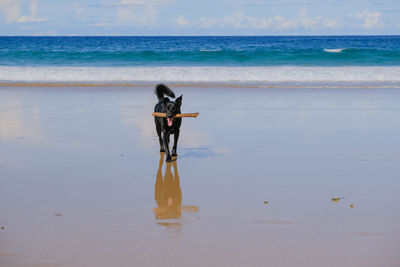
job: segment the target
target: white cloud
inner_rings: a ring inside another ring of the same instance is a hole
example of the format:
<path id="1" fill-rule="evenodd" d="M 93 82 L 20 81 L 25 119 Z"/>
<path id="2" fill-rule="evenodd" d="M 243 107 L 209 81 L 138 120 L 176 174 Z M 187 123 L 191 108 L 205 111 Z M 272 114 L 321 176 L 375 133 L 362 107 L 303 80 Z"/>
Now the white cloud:
<path id="1" fill-rule="evenodd" d="M 22 16 L 16 21 L 20 23 L 29 22 L 40 22 L 48 20 L 47 18 L 37 18 L 37 8 L 39 4 L 39 0 L 32 0 L 31 2 L 30 9 L 31 15 L 29 16 Z"/>
<path id="2" fill-rule="evenodd" d="M 111 23 L 107 22 L 97 22 L 99 23 L 95 23 L 91 25 L 98 26 L 108 26 L 113 25 Z"/>
<path id="3" fill-rule="evenodd" d="M 330 28 L 334 28 L 339 26 L 338 22 L 335 20 L 327 18 L 324 21 L 320 16 L 312 17 L 308 16 L 307 9 L 308 8 L 304 7 L 299 10 L 297 18 L 287 18 L 276 15 L 276 16 L 267 18 L 247 16 L 240 10 L 229 16 L 220 19 L 212 18 L 202 18 L 199 25 L 203 28 L 221 27 L 219 28 L 228 27 L 250 29 L 265 29 L 269 28 L 274 29 L 294 29 L 302 27 L 307 29 Z"/>
<path id="4" fill-rule="evenodd" d="M 38 18 L 37 15 L 37 9 L 39 4 L 39 0 L 32 0 L 30 3 L 30 13 L 32 13 L 28 16 L 24 15 L 20 16 L 21 6 L 21 1 L 19 0 L 0 0 L 0 8 L 2 9 L 6 16 L 6 22 L 9 23 L 13 23 L 18 22 L 16 23 L 35 22 L 39 22 L 47 20 L 47 18 Z"/>
<path id="5" fill-rule="evenodd" d="M 85 6 L 80 5 L 78 2 L 75 2 L 73 5 L 73 9 L 76 15 L 79 16 L 84 12 L 86 11 L 87 7 Z"/>
<path id="6" fill-rule="evenodd" d="M 175 19 L 176 23 L 182 27 L 186 27 L 190 25 L 190 23 L 186 18 L 185 20 L 184 15 L 180 15 L 179 17 Z"/>
<path id="7" fill-rule="evenodd" d="M 297 21 L 292 19 L 289 19 L 276 15 L 273 19 L 275 23 L 275 27 L 279 29 L 286 29 L 295 28 L 299 25 L 297 25 Z"/>
<path id="8" fill-rule="evenodd" d="M 353 17 L 359 20 L 363 20 L 363 25 L 362 23 L 361 27 L 369 29 L 370 28 L 382 28 L 384 27 L 383 23 L 379 22 L 379 20 L 381 13 L 379 12 L 368 12 L 368 10 L 365 10 L 361 13 L 357 13 L 353 15 L 350 15 L 350 17 Z"/>
<path id="9" fill-rule="evenodd" d="M 293 19 L 282 17 L 277 15 L 272 19 L 273 23 L 273 27 L 279 29 L 295 29 L 301 27 L 308 29 L 315 29 L 325 27 L 323 26 L 327 27 L 328 26 L 323 23 L 321 16 L 312 17 L 308 16 L 308 11 L 306 7 L 304 7 L 299 10 L 298 15 L 297 17 Z"/>
<path id="10" fill-rule="evenodd" d="M 2 9 L 5 14 L 6 22 L 8 23 L 12 23 L 17 21 L 19 17 L 20 11 L 20 1 L 10 0 L 0 0 L 0 9 Z"/>
<path id="11" fill-rule="evenodd" d="M 308 14 L 307 9 L 308 8 L 304 7 L 300 9 L 298 16 L 298 20 L 299 24 L 305 28 L 312 29 L 314 29 L 321 24 L 321 18 L 320 16 L 314 17 L 309 17 Z"/>
<path id="12" fill-rule="evenodd" d="M 323 25 L 328 28 L 336 28 L 340 27 L 340 23 L 336 20 L 328 18 L 327 18 L 325 19 L 324 20 Z"/>
<path id="13" fill-rule="evenodd" d="M 267 28 L 271 25 L 272 21 L 270 18 L 266 18 L 250 17 L 244 14 L 244 13 L 240 11 L 233 14 L 229 19 L 228 17 L 227 22 L 232 24 L 235 28 L 246 28 L 259 29 L 263 29 Z"/>
<path id="14" fill-rule="evenodd" d="M 309 16 L 308 14 L 307 7 L 302 7 L 298 12 L 297 17 L 291 18 L 284 17 L 277 15 L 273 17 L 256 17 L 248 16 L 240 10 L 232 14 L 232 15 L 221 18 L 201 18 L 200 23 L 199 22 L 201 28 L 227 28 L 232 27 L 238 29 L 240 28 L 245 29 L 253 29 L 257 30 L 264 29 L 275 29 L 280 30 L 297 29 L 301 28 L 316 31 L 314 30 L 329 29 L 337 29 L 347 25 L 355 28 L 360 27 L 368 29 L 380 29 L 384 28 L 384 24 L 380 22 L 381 14 L 380 12 L 369 12 L 366 10 L 346 17 L 362 21 L 361 26 L 359 23 L 355 24 L 348 20 L 340 20 L 329 18 L 324 18 L 321 16 Z M 398 26 L 400 28 L 400 21 Z"/>
<path id="15" fill-rule="evenodd" d="M 272 18 L 266 18 L 250 17 L 246 15 L 240 10 L 230 16 L 224 17 L 220 19 L 212 18 L 201 18 L 200 23 L 200 27 L 205 28 L 210 28 L 217 27 L 221 28 L 226 27 L 233 27 L 238 29 L 243 28 L 260 29 L 264 29 L 269 27 L 272 21 Z"/>
<path id="16" fill-rule="evenodd" d="M 149 26 L 152 26 L 157 19 L 159 6 L 168 2 L 168 0 L 122 0 L 119 5 L 118 9 L 117 20 L 121 23 L 132 23 Z"/>
<path id="17" fill-rule="evenodd" d="M 116 1 L 103 1 L 103 3 L 92 5 L 83 5 L 78 2 L 75 2 L 72 9 L 78 19 L 83 22 L 88 23 L 93 26 L 144 26 L 150 28 L 157 25 L 158 15 L 160 9 L 172 0 L 120 0 Z"/>

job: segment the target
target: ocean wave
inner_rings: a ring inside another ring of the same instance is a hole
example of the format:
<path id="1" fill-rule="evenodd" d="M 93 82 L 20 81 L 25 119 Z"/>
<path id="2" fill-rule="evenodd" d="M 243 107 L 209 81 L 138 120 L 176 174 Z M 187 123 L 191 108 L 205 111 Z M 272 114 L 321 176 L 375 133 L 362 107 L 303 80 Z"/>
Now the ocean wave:
<path id="1" fill-rule="evenodd" d="M 293 66 L 271 67 L 152 67 L 129 67 L 125 68 L 121 67 L 8 67 L 0 66 L 0 82 L 75 82 L 79 83 L 92 82 L 96 83 L 155 82 L 176 82 L 199 83 L 251 83 L 262 84 L 285 83 L 359 83 L 363 84 L 368 83 L 382 84 L 391 83 L 400 84 L 400 66 L 384 67 L 361 67 L 357 66 L 349 67 L 303 67 Z"/>
<path id="2" fill-rule="evenodd" d="M 337 48 L 335 49 L 324 49 L 325 52 L 335 53 L 339 53 L 343 51 L 345 48 Z"/>
<path id="3" fill-rule="evenodd" d="M 177 36 L 165 37 L 6 37 L 0 37 L 0 66 L 53 67 L 160 67 L 176 66 L 189 67 L 197 66 L 236 67 L 310 66 L 400 66 L 400 36 L 212 36 L 182 37 Z"/>
<path id="4" fill-rule="evenodd" d="M 113 67 L 158 66 L 246 66 L 347 66 L 355 65 L 362 66 L 400 66 L 400 50 L 384 50 L 352 48 L 300 49 L 289 48 L 287 49 L 280 48 L 268 49 L 240 49 L 239 47 L 235 49 L 211 49 L 189 50 L 169 50 L 165 51 L 153 50 L 127 51 L 91 50 L 87 51 L 82 49 L 79 51 L 38 50 L 32 51 L 18 50 L 14 51 L 2 50 L 0 46 L 0 66 L 54 66 Z"/>
<path id="5" fill-rule="evenodd" d="M 221 49 L 201 49 L 198 51 L 205 52 L 218 52 L 223 50 Z"/>

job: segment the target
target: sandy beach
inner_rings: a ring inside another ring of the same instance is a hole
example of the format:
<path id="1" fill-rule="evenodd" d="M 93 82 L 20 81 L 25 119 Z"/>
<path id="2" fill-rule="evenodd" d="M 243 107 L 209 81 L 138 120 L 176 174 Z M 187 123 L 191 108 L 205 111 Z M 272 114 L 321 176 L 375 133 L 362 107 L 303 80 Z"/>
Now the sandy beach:
<path id="1" fill-rule="evenodd" d="M 200 112 L 199 118 L 184 118 L 178 148 L 178 160 L 168 165 L 160 153 L 153 119 L 151 115 L 156 99 L 151 86 L 123 87 L 1 86 L 0 95 L 0 266 L 319 266 L 399 266 L 400 230 L 399 190 L 400 156 L 400 88 L 267 88 L 171 86 L 177 95 L 183 94 L 182 112 Z"/>

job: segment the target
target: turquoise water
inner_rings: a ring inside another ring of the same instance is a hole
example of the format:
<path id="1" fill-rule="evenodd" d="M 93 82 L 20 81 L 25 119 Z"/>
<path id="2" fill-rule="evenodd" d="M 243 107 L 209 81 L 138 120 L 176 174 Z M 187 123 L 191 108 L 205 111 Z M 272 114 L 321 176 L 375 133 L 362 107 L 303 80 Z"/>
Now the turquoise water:
<path id="1" fill-rule="evenodd" d="M 240 37 L 235 37 L 0 37 L 0 66 L 83 66 L 106 67 L 135 66 L 400 66 L 400 36 L 365 36 L 283 37 Z"/>
<path id="2" fill-rule="evenodd" d="M 312 84 L 335 86 L 340 83 L 366 86 L 400 86 L 400 36 L 312 36 L 224 37 L 217 37 L 0 37 L 0 82 L 43 82 L 148 83 L 160 82 L 195 83 L 214 83 L 280 85 L 308 86 Z"/>

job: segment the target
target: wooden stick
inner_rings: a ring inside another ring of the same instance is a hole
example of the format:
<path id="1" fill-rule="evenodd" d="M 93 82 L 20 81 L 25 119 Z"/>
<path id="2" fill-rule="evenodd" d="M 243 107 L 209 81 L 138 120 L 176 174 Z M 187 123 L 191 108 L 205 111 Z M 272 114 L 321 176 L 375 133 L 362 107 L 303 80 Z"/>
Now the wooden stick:
<path id="1" fill-rule="evenodd" d="M 178 114 L 174 116 L 174 118 L 191 117 L 196 117 L 200 114 L 198 112 L 196 113 L 188 113 Z M 153 112 L 152 115 L 156 117 L 166 117 L 166 114 L 165 113 Z"/>

